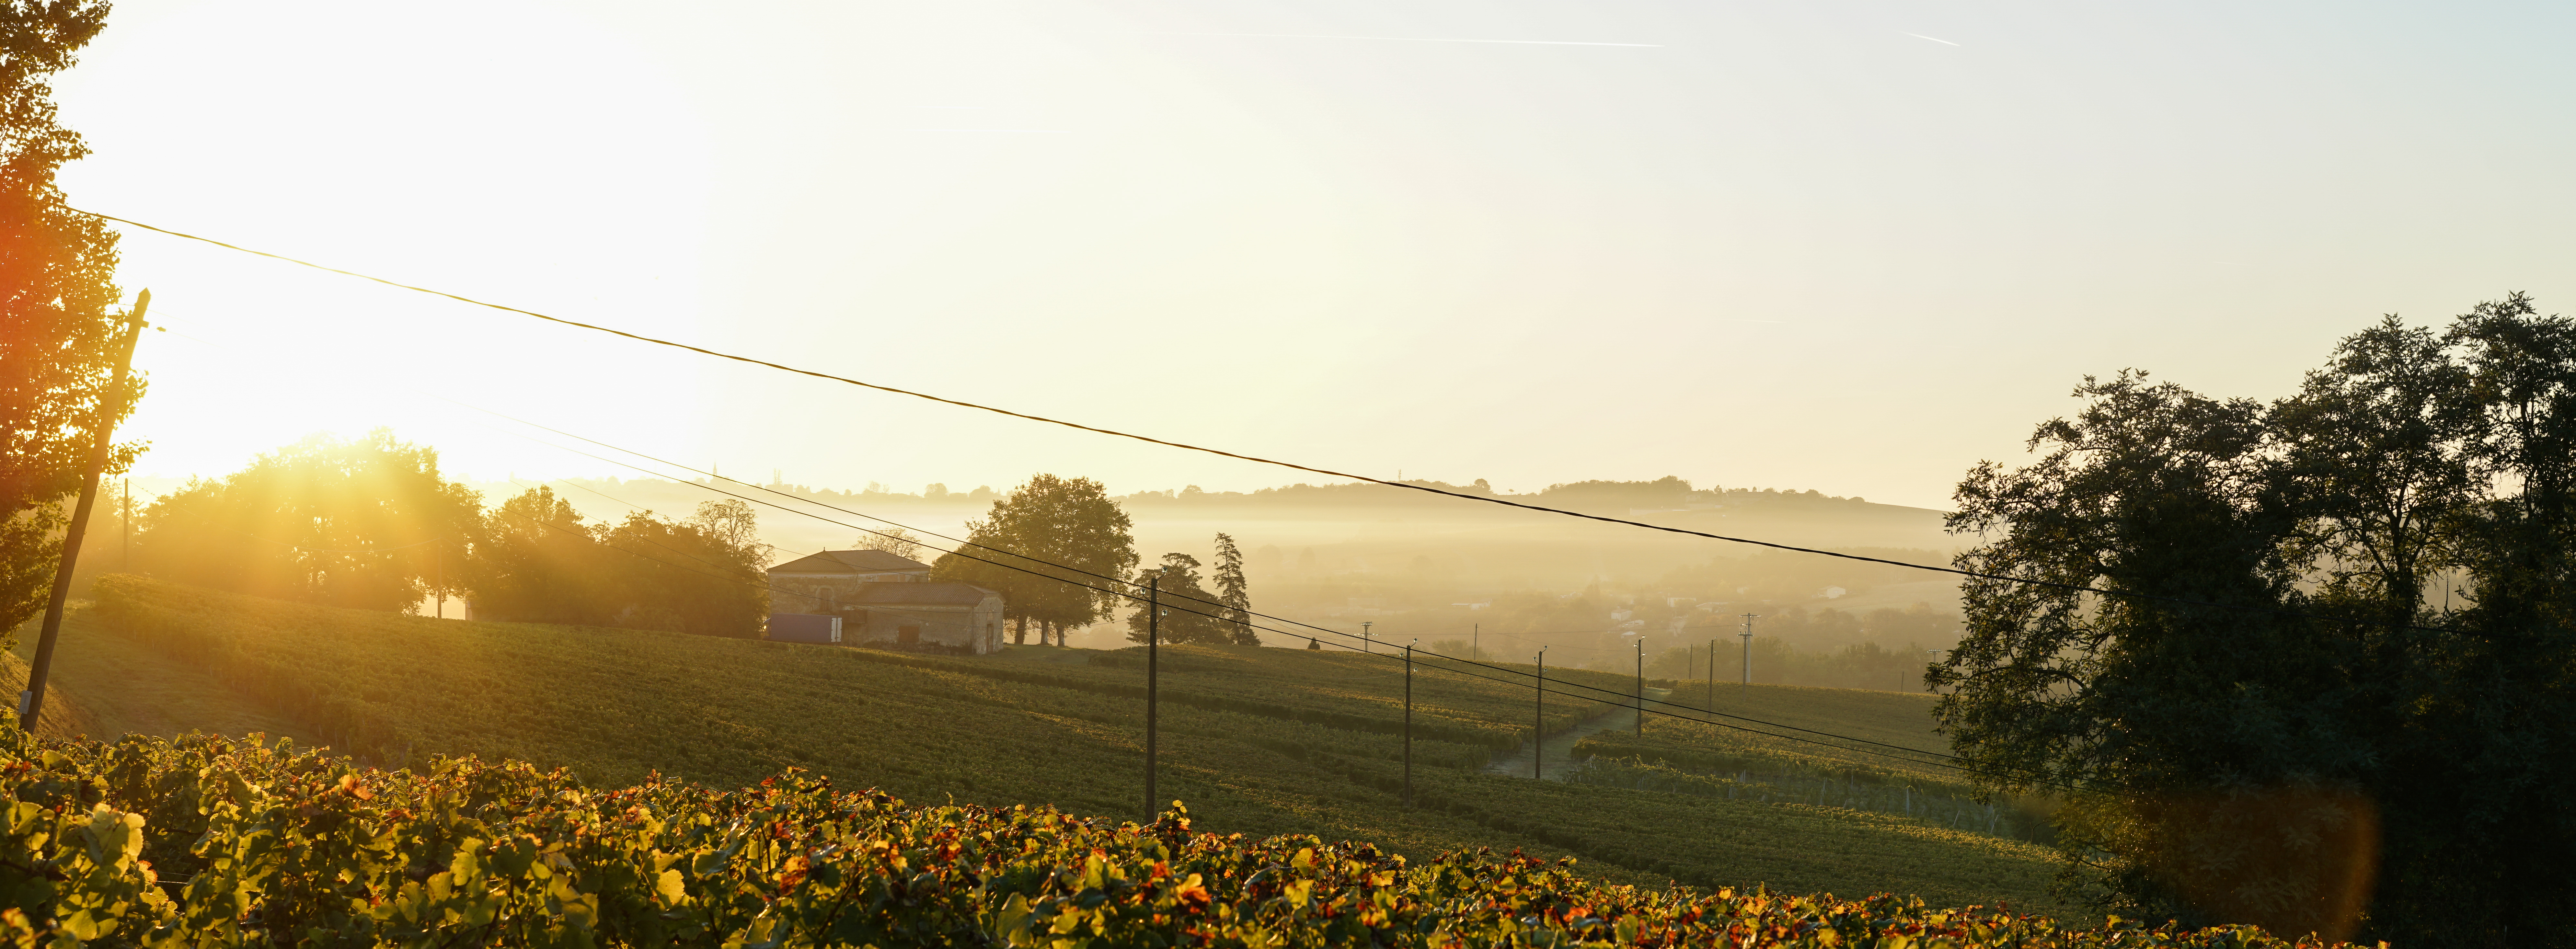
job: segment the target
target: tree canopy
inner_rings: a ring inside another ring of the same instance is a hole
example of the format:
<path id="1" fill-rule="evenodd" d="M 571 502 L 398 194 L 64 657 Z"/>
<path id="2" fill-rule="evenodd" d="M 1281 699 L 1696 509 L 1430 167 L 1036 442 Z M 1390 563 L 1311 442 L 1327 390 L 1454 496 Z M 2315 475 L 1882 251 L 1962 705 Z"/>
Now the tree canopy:
<path id="1" fill-rule="evenodd" d="M 144 388 L 140 377 L 129 378 L 124 392 L 110 392 L 124 320 L 110 310 L 123 296 L 114 283 L 117 236 L 96 218 L 69 211 L 55 179 L 61 165 L 89 154 L 82 137 L 58 124 L 48 78 L 76 63 L 76 54 L 103 30 L 108 3 L 0 3 L 0 631 L 11 631 L 41 608 L 49 591 L 69 514 L 62 502 L 80 489 L 97 427 L 119 424 Z M 125 471 L 142 446 L 131 443 L 114 446 L 107 470 Z"/>
<path id="2" fill-rule="evenodd" d="M 937 559 L 932 566 L 935 580 L 971 583 L 1003 592 L 1007 617 L 1019 630 L 1023 642 L 1027 624 L 1039 624 L 1043 643 L 1045 631 L 1078 628 L 1106 618 L 1120 599 L 1109 579 L 1127 575 L 1137 563 L 1130 518 L 1096 480 L 1039 474 L 995 502 L 985 518 L 969 523 L 968 544 Z"/>
<path id="3" fill-rule="evenodd" d="M 1140 587 L 1152 581 L 1161 613 L 1151 632 L 1163 643 L 1227 644 L 1233 641 L 1223 599 L 1205 588 L 1205 579 L 1199 572 L 1202 563 L 1188 554 L 1175 552 L 1163 555 L 1158 574 L 1139 573 L 1135 581 Z M 1141 644 L 1147 642 L 1151 614 L 1140 601 L 1128 617 L 1129 641 Z"/>
<path id="4" fill-rule="evenodd" d="M 758 541 L 754 511 L 740 500 L 702 502 L 690 519 L 674 522 L 640 510 L 613 524 L 586 525 L 570 505 L 543 485 L 512 498 L 490 512 L 468 578 L 478 618 L 668 630 L 710 635 L 757 637 L 770 610 L 764 570 L 770 549 Z"/>
<path id="5" fill-rule="evenodd" d="M 2576 818 L 2561 798 L 2576 775 L 2576 321 L 2546 315 L 2520 294 L 2479 306 L 2440 331 L 2389 318 L 2344 339 L 2293 395 L 2273 402 L 2210 398 L 2131 370 L 2077 387 L 2081 412 L 2042 424 L 2029 442 L 2038 459 L 2018 469 L 1983 462 L 1959 485 L 1952 529 L 1981 539 L 1956 564 L 1998 578 L 1965 583 L 1966 636 L 1927 681 L 1946 692 L 1936 709 L 1956 748 L 2003 790 L 2068 792 L 2061 838 L 2077 883 L 2111 906 L 2142 914 L 2171 913 L 2427 944 L 2562 945 L 2576 941 Z"/>
<path id="6" fill-rule="evenodd" d="M 481 530 L 480 495 L 441 476 L 436 450 L 398 441 L 388 431 L 379 430 L 354 441 L 320 434 L 255 459 L 248 468 L 219 480 L 200 479 L 153 502 L 139 516 L 134 556 L 138 568 L 176 582 L 249 594 L 356 608 L 402 611 L 411 609 L 444 576 L 449 594 L 462 589 L 458 570 Z"/>

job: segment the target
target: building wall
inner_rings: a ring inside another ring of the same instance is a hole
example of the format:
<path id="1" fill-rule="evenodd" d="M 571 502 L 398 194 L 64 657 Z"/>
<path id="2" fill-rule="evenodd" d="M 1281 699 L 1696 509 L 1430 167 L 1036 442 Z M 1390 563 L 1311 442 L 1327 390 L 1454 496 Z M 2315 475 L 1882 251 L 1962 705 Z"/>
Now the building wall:
<path id="1" fill-rule="evenodd" d="M 1002 647 L 1002 598 L 990 595 L 975 606 L 880 605 L 866 608 L 864 621 L 845 622 L 844 642 L 883 648 L 979 655 L 996 652 Z M 914 627 L 913 634 L 906 642 L 905 627 Z"/>
<path id="2" fill-rule="evenodd" d="M 873 584 L 926 582 L 926 577 L 908 573 L 852 573 L 848 574 L 772 574 L 768 576 L 774 612 L 837 615 L 845 618 L 843 643 L 925 651 L 981 655 L 999 651 L 1002 645 L 1003 601 L 997 594 L 974 606 L 936 605 L 865 606 L 857 603 L 859 592 Z M 901 628 L 908 625 L 921 627 L 913 643 L 901 643 Z"/>

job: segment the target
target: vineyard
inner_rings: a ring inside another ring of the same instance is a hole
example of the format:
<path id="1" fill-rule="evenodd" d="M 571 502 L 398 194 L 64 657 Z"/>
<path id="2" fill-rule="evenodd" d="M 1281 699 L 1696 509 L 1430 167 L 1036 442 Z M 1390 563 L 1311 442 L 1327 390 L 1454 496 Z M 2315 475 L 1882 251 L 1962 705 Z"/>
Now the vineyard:
<path id="1" fill-rule="evenodd" d="M 430 757 L 412 771 L 382 771 L 286 745 L 212 738 L 45 741 L 0 725 L 0 785 L 15 804 L 0 849 L 0 935 L 16 945 L 595 946 L 1410 946 L 1721 945 L 2260 949 L 2291 945 L 2248 926 L 2177 932 L 2114 919 L 2090 929 L 1986 906 L 1940 909 L 1886 895 L 1860 899 L 1605 884 L 1574 873 L 1575 863 L 1474 848 L 1413 860 L 1369 843 L 1200 832 L 1179 802 L 1148 824 L 1079 818 L 1044 806 L 913 806 L 881 792 L 842 792 L 810 773 L 792 769 L 733 792 L 665 779 L 605 790 L 525 765 Z"/>
<path id="2" fill-rule="evenodd" d="M 1723 685 L 1716 689 L 1714 704 L 1700 688 L 1682 688 L 1674 698 L 1727 715 L 1700 720 L 1650 717 L 1645 735 L 1615 730 L 1587 736 L 1575 745 L 1571 757 L 1587 762 L 1566 777 L 1584 783 L 1756 801 L 1797 801 L 1925 818 L 1944 826 L 2041 842 L 2053 839 L 2047 800 L 2004 798 L 1978 803 L 1979 791 L 1960 769 L 1929 763 L 1931 755 L 1891 754 L 1891 747 L 1940 751 L 1941 741 L 1925 729 L 1932 697 L 1807 687 Z M 1788 741 L 1746 729 L 1800 735 L 1755 721 L 1799 725 L 1860 741 L 1807 736 L 1811 741 Z"/>
<path id="3" fill-rule="evenodd" d="M 299 736 L 386 765 L 419 768 L 437 755 L 529 761 L 601 788 L 638 784 L 654 774 L 737 787 L 794 766 L 910 799 L 996 806 L 1043 803 L 1071 812 L 1142 820 L 1141 677 L 1120 665 L 1004 657 L 946 658 L 648 632 L 433 620 L 276 602 L 109 576 L 79 627 L 120 648 L 191 665 L 300 725 Z M 1172 649 L 1163 691 L 1162 790 L 1189 801 L 1200 826 L 1259 837 L 1290 833 L 1363 839 L 1416 858 L 1485 845 L 1581 860 L 1586 877 L 1605 882 L 1916 894 L 1941 905 L 2000 902 L 2046 910 L 2053 865 L 2044 849 L 1895 816 L 1826 805 L 1741 800 L 1489 776 L 1478 765 L 1526 731 L 1527 705 L 1505 685 L 1417 676 L 1416 809 L 1401 807 L 1400 665 L 1380 658 L 1287 650 Z M 1067 657 L 1086 654 L 1027 649 L 1009 656 Z M 1568 725 L 1586 711 L 1565 702 Z"/>

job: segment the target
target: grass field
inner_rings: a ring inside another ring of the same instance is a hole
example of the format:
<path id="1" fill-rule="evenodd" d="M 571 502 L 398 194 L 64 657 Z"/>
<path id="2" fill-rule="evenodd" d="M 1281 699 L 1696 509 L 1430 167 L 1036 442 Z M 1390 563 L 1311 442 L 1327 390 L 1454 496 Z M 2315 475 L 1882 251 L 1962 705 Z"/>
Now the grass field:
<path id="1" fill-rule="evenodd" d="M 97 737 L 138 734 L 172 738 L 192 730 L 237 736 L 250 733 L 304 734 L 303 726 L 232 689 L 208 671 L 149 649 L 139 649 L 126 639 L 105 634 L 90 610 L 76 609 L 69 614 L 54 656 L 45 719 L 37 733 L 51 736 L 61 730 Z M 32 619 L 17 630 L 18 644 L 0 663 L 9 663 L 7 687 L 11 696 L 24 687 L 26 664 L 36 651 L 40 623 Z M 74 712 L 60 721 L 53 713 L 68 706 Z"/>
<path id="2" fill-rule="evenodd" d="M 1692 709 L 1688 718 L 1649 715 L 1642 736 L 1627 728 L 1596 733 L 1575 744 L 1569 757 L 1589 763 L 1567 775 L 1577 782 L 1756 801 L 1801 801 L 1927 819 L 1942 825 L 2037 842 L 2053 841 L 2049 800 L 2002 797 L 1982 805 L 1969 773 L 1938 761 L 1946 743 L 1932 731 L 1932 695 L 1794 686 L 1721 684 L 1712 698 L 1705 686 L 1677 688 L 1669 700 Z"/>
<path id="3" fill-rule="evenodd" d="M 68 631 L 55 681 L 106 725 L 181 718 L 131 707 L 160 700 L 244 724 L 400 764 L 447 752 L 567 767 L 595 785 L 629 784 L 655 771 L 730 788 L 796 765 L 921 802 L 1052 804 L 1074 812 L 1142 817 L 1142 677 L 1131 654 L 1017 648 L 998 657 L 950 658 L 631 631 L 434 620 L 304 606 L 109 576 L 97 584 L 99 599 Z M 1798 892 L 1918 894 L 1936 904 L 1997 903 L 2056 910 L 2044 893 L 2053 868 L 2041 848 L 1862 810 L 1482 775 L 1481 762 L 1526 736 L 1529 688 L 1424 670 L 1416 682 L 1415 809 L 1402 808 L 1401 664 L 1378 657 L 1279 649 L 1166 649 L 1160 797 L 1186 799 L 1205 830 L 1368 839 L 1416 857 L 1483 845 L 1582 858 L 1584 871 L 1611 882 L 1767 885 Z M 1602 711 L 1568 702 L 1550 728 Z M 177 684 L 143 686 L 147 666 Z"/>

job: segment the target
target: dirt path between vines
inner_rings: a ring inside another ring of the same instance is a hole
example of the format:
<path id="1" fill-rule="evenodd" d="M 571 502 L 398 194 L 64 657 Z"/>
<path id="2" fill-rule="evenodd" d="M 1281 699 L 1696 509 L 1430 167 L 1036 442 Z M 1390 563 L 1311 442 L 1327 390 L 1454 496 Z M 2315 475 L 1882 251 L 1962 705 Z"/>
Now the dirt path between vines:
<path id="1" fill-rule="evenodd" d="M 1632 709 L 1614 709 L 1584 720 L 1564 732 L 1551 734 L 1541 743 L 1546 757 L 1540 775 L 1547 780 L 1561 781 L 1574 763 L 1572 759 L 1573 748 L 1584 738 L 1605 731 L 1634 729 L 1637 713 Z M 1524 741 L 1509 754 L 1495 759 L 1484 769 L 1488 773 L 1524 777 L 1532 776 L 1531 743 Z M 1662 701 L 1670 695 L 1670 689 L 1650 688 L 1646 690 L 1648 702 Z"/>

